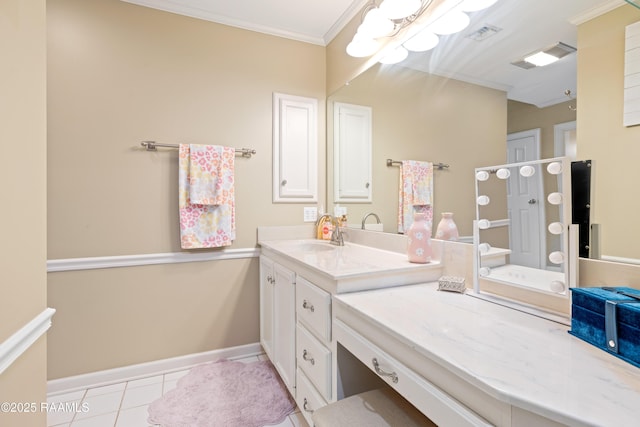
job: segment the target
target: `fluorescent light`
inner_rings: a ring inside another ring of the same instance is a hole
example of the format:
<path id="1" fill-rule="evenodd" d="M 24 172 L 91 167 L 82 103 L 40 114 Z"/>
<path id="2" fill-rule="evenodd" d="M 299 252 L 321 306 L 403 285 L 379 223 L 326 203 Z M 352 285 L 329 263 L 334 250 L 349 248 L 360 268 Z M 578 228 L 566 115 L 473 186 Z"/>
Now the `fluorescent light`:
<path id="1" fill-rule="evenodd" d="M 545 66 L 555 62 L 559 60 L 559 58 L 541 51 L 534 54 L 528 56 L 524 58 L 524 62 L 525 61 L 534 65 L 539 66 Z"/>

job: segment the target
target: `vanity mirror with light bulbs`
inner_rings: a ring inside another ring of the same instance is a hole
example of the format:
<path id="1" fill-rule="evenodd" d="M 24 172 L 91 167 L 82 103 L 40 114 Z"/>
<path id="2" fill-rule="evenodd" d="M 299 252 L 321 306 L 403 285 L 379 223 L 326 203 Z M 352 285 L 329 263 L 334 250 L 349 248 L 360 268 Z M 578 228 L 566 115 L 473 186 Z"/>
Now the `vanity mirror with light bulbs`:
<path id="1" fill-rule="evenodd" d="M 547 298 L 567 300 L 569 296 L 569 288 L 577 285 L 578 257 L 576 226 L 572 224 L 571 193 L 571 161 L 566 157 L 547 159 L 476 168 L 475 173 L 476 203 L 476 217 L 473 228 L 474 240 L 474 294 L 500 293 L 499 289 L 504 286 L 519 288 L 528 294 L 536 293 Z M 562 301 L 555 304 L 543 304 L 546 308 L 562 312 Z M 497 288 L 488 284 L 498 284 Z"/>

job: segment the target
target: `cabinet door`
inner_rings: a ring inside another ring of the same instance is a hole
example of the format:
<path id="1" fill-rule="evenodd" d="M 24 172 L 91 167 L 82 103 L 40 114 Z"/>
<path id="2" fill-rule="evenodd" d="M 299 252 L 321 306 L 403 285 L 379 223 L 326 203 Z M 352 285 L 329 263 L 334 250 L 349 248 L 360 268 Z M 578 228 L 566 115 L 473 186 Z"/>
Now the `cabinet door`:
<path id="1" fill-rule="evenodd" d="M 317 202 L 318 188 L 317 165 L 318 161 L 317 144 L 318 131 L 317 126 L 317 99 L 274 93 L 273 108 L 273 202 Z"/>
<path id="2" fill-rule="evenodd" d="M 263 348 L 268 357 L 273 361 L 274 357 L 274 297 L 275 279 L 273 269 L 274 262 L 268 258 L 261 256 L 260 259 L 260 341 Z"/>
<path id="3" fill-rule="evenodd" d="M 336 202 L 372 202 L 372 109 L 369 107 L 335 102 L 334 107 L 334 197 Z"/>
<path id="4" fill-rule="evenodd" d="M 274 346 L 275 356 L 274 363 L 284 382 L 293 396 L 295 397 L 295 373 L 296 369 L 295 348 L 295 338 L 296 334 L 295 327 L 295 273 L 276 263 L 274 266 L 275 286 L 274 301 L 274 334 L 275 348 Z"/>

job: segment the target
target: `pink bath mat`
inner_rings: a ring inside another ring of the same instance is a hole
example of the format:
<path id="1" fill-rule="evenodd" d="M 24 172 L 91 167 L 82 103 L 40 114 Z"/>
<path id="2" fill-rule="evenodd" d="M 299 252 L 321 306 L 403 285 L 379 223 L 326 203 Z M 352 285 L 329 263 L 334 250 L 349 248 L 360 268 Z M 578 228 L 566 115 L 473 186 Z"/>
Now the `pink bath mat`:
<path id="1" fill-rule="evenodd" d="M 150 404 L 148 423 L 165 427 L 257 427 L 272 424 L 280 424 L 295 408 L 295 402 L 290 395 L 270 361 L 262 361 L 247 363 L 223 360 L 197 366 L 191 369 L 187 375 L 178 381 L 177 388 L 168 392 L 161 398 Z"/>

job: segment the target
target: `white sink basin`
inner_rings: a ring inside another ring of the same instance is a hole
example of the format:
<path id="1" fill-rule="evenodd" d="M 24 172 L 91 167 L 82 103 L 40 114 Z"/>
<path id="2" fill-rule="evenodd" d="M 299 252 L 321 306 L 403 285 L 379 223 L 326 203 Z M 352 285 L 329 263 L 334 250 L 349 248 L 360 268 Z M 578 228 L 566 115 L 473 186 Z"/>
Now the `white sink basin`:
<path id="1" fill-rule="evenodd" d="M 298 249 L 303 252 L 317 252 L 332 251 L 338 247 L 329 243 L 321 242 L 301 242 L 300 244 L 295 246 Z"/>

